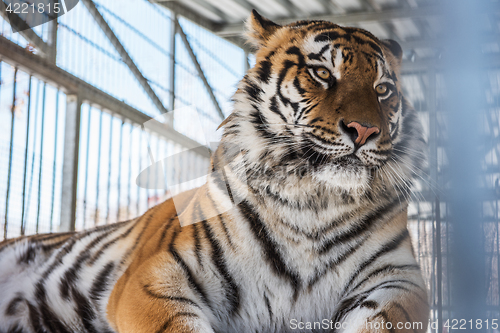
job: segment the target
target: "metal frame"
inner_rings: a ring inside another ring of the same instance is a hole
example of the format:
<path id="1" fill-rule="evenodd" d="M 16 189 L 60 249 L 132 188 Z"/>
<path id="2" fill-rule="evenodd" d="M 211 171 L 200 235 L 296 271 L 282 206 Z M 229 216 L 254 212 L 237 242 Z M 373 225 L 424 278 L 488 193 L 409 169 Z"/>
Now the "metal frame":
<path id="1" fill-rule="evenodd" d="M 93 86 L 65 71 L 50 62 L 49 61 L 27 51 L 18 45 L 5 38 L 0 36 L 0 60 L 20 69 L 56 87 L 58 87 L 67 95 L 79 95 L 83 102 L 103 108 L 106 112 L 118 114 L 137 124 L 143 124 L 153 118 L 123 102 L 105 93 Z M 187 148 L 192 149 L 199 148 L 200 144 L 186 136 L 178 132 L 168 125 L 152 124 L 149 129 L 166 138 L 176 142 Z M 206 157 L 210 155 L 202 149 L 198 149 L 197 152 Z"/>
<path id="2" fill-rule="evenodd" d="M 62 195 L 61 197 L 60 231 L 75 231 L 75 226 L 77 199 L 77 186 L 80 139 L 80 133 L 81 111 L 82 101 L 81 96 L 77 95 L 67 95 L 65 127 L 63 159 Z"/>
<path id="3" fill-rule="evenodd" d="M 177 27 L 177 31 L 181 38 L 197 71 L 199 76 L 202 80 L 207 91 L 213 104 L 221 119 L 224 119 L 225 117 L 216 98 L 210 85 L 204 73 L 190 44 L 188 39 L 179 23 L 176 18 L 174 18 Z"/>
<path id="4" fill-rule="evenodd" d="M 142 73 L 127 52 L 121 43 L 95 5 L 92 0 L 82 0 L 83 3 L 87 8 L 94 19 L 116 50 L 122 59 L 122 60 L 129 68 L 153 103 L 161 113 L 165 113 L 168 111 L 149 84 L 147 79 L 142 74 Z"/>
<path id="5" fill-rule="evenodd" d="M 284 19 L 275 19 L 275 22 L 279 24 L 286 24 L 302 20 L 324 20 L 334 22 L 337 24 L 344 24 L 365 22 L 374 21 L 380 21 L 384 22 L 396 19 L 408 18 L 431 17 L 442 15 L 442 9 L 437 6 L 429 6 L 427 7 L 420 7 L 410 11 L 407 9 L 402 9 L 386 10 L 378 12 L 367 12 L 347 14 L 338 15 L 334 14 L 311 16 L 310 17 L 302 16 L 292 17 Z M 244 24 L 224 24 L 218 29 L 213 30 L 217 35 L 222 37 L 233 36 L 240 36 L 245 30 Z"/>
<path id="6" fill-rule="evenodd" d="M 148 122 L 148 130 L 162 137 L 180 144 L 185 147 L 202 156 L 209 158 L 211 153 L 200 144 L 174 130 L 171 124 L 163 124 L 155 121 L 151 122 L 151 117 L 105 93 L 93 86 L 57 67 L 52 61 L 29 52 L 20 46 L 0 36 L 0 60 L 12 66 L 17 70 L 21 70 L 37 78 L 58 88 L 67 95 L 66 119 L 64 140 L 61 209 L 60 215 L 61 219 L 60 231 L 71 231 L 75 229 L 76 214 L 78 165 L 81 111 L 81 106 L 83 102 L 99 107 L 106 112 L 119 115 L 124 118 L 141 125 Z"/>

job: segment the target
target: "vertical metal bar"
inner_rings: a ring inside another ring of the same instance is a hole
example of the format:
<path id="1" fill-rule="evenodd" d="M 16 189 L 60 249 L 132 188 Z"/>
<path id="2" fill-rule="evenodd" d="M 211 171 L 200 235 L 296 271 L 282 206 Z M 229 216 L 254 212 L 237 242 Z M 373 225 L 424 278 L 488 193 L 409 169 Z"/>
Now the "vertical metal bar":
<path id="1" fill-rule="evenodd" d="M 18 69 L 16 68 L 14 69 L 13 84 L 13 92 L 11 110 L 11 126 L 10 137 L 9 160 L 7 182 L 6 196 L 5 211 L 4 234 L 4 239 L 7 239 L 8 221 L 9 206 L 10 190 L 11 177 L 12 165 L 13 143 L 14 138 L 15 116 L 16 98 L 17 76 Z"/>
<path id="2" fill-rule="evenodd" d="M 94 214 L 94 225 L 97 225 L 98 214 L 100 213 L 99 208 L 100 183 L 101 162 L 102 132 L 102 124 L 103 110 L 101 109 L 100 111 L 99 126 L 98 155 L 97 164 L 96 171 L 97 169 L 96 191 L 95 209 Z"/>
<path id="3" fill-rule="evenodd" d="M 53 230 L 53 218 L 54 214 L 55 196 L 55 184 L 57 164 L 57 158 L 58 136 L 58 131 L 59 109 L 59 94 L 60 92 L 58 88 L 56 95 L 55 118 L 55 127 L 54 132 L 55 130 L 54 139 L 54 159 L 53 163 L 52 186 L 52 201 L 50 219 L 50 232 L 54 231 Z"/>
<path id="4" fill-rule="evenodd" d="M 160 186 L 158 186 L 158 181 L 164 177 L 161 177 L 159 173 L 162 172 L 163 168 L 155 168 L 156 172 L 155 179 L 155 183 L 157 184 L 155 194 L 155 203 L 156 205 L 159 201 L 160 195 L 159 196 L 160 190 Z M 156 154 L 157 162 L 161 164 L 160 149 L 160 145 L 161 141 L 159 136 L 156 136 Z M 164 186 L 164 184 L 161 185 Z"/>
<path id="5" fill-rule="evenodd" d="M 90 140 L 91 117 L 92 109 L 90 105 L 90 103 L 88 106 L 87 128 L 86 139 L 86 151 L 85 168 L 84 185 L 83 212 L 83 228 L 87 227 L 86 226 L 87 216 L 86 211 L 87 213 L 88 197 L 88 170 L 89 162 Z"/>
<path id="6" fill-rule="evenodd" d="M 147 167 L 147 177 L 146 198 L 146 209 L 150 209 L 150 196 L 152 191 L 151 190 L 151 182 L 150 184 L 151 178 L 151 167 Z M 153 165 L 155 162 L 152 152 L 151 147 L 151 135 L 144 128 L 144 131 L 146 135 L 147 148 L 148 152 L 148 157 L 149 155 L 151 165 Z"/>
<path id="7" fill-rule="evenodd" d="M 79 159 L 81 109 L 82 102 L 80 96 L 76 95 L 67 95 L 66 100 L 66 112 L 64 140 L 63 159 L 62 185 L 61 196 L 61 206 L 60 231 L 75 231 L 77 195 L 78 167 Z"/>
<path id="8" fill-rule="evenodd" d="M 495 200 L 495 221 L 497 236 L 496 243 L 497 265 L 497 289 L 500 293 L 500 242 L 500 227 L 498 209 L 499 209 L 498 204 L 498 200 Z M 497 311 L 499 311 L 500 309 L 500 294 L 498 296 L 497 294 Z M 500 313 L 497 313 L 497 315 L 500 315 Z"/>
<path id="9" fill-rule="evenodd" d="M 47 25 L 49 30 L 48 34 L 48 38 L 47 42 L 48 46 L 48 52 L 47 56 L 48 60 L 55 64 L 56 63 L 57 47 L 57 38 L 58 24 L 58 20 L 57 15 L 53 20 L 49 21 Z M 53 5 L 55 1 L 51 1 L 49 2 Z"/>
<path id="10" fill-rule="evenodd" d="M 434 186 L 437 186 L 438 182 L 438 167 L 437 160 L 438 156 L 437 149 L 437 131 L 436 88 L 436 71 L 433 69 L 429 69 L 427 73 L 428 77 L 427 95 L 429 115 L 429 125 L 430 171 L 431 181 Z M 437 314 L 437 332 L 442 333 L 442 277 L 442 262 L 441 229 L 440 200 L 438 192 L 436 191 L 432 208 L 434 217 L 433 230 L 435 250 L 435 254 L 436 266 L 436 278 Z"/>
<path id="11" fill-rule="evenodd" d="M 127 201 L 127 219 L 130 219 L 131 196 L 131 183 L 132 175 L 131 171 L 132 167 L 132 149 L 133 145 L 132 144 L 133 142 L 132 137 L 133 129 L 133 125 L 131 122 L 130 124 L 129 141 L 129 145 L 128 174 L 128 180 Z"/>
<path id="12" fill-rule="evenodd" d="M 250 68 L 249 59 L 249 52 L 246 50 L 244 50 L 244 70 L 245 74 Z"/>
<path id="13" fill-rule="evenodd" d="M 108 162 L 108 173 L 107 192 L 107 196 L 106 201 L 107 205 L 106 222 L 104 223 L 108 224 L 109 223 L 110 211 L 110 200 L 111 178 L 112 156 L 113 131 L 113 124 L 114 116 L 115 115 L 111 114 L 110 119 L 109 143 Z"/>
<path id="14" fill-rule="evenodd" d="M 168 113 L 167 113 L 166 117 L 168 117 L 167 122 L 173 126 L 174 119 L 173 118 L 173 111 L 175 108 L 175 79 L 176 57 L 176 49 L 177 21 L 177 16 L 174 12 L 171 19 L 170 32 L 170 61 L 169 66 L 170 64 L 169 81 L 169 87 L 170 91 L 169 98 L 168 110 L 172 112 Z"/>
<path id="15" fill-rule="evenodd" d="M 45 81 L 43 86 L 42 101 L 41 129 L 40 146 L 39 170 L 38 182 L 38 186 L 37 207 L 36 234 L 40 233 L 39 232 L 40 215 L 41 207 L 41 196 L 42 182 L 43 160 L 44 137 L 45 123 L 45 111 L 46 87 L 46 83 Z"/>
<path id="16" fill-rule="evenodd" d="M 121 173 L 122 167 L 122 163 L 123 137 L 124 119 L 122 119 L 120 130 L 119 145 L 118 172 L 117 193 L 117 221 L 118 223 L 121 219 L 120 215 L 121 201 L 121 187 L 122 177 Z"/>
<path id="17" fill-rule="evenodd" d="M 434 204 L 434 211 L 435 217 L 434 230 L 436 249 L 436 269 L 437 267 L 436 277 L 437 291 L 436 289 L 437 297 L 437 317 L 438 327 L 437 332 L 440 333 L 442 332 L 442 326 L 443 320 L 442 309 L 443 305 L 442 298 L 442 259 L 441 230 L 441 220 L 440 203 L 439 198 L 440 197 L 436 196 Z"/>
<path id="18" fill-rule="evenodd" d="M 27 206 L 28 210 L 31 205 L 31 200 L 34 183 L 33 178 L 34 178 L 34 174 L 36 155 L 36 150 L 38 139 L 37 141 L 38 123 L 38 113 L 39 105 L 40 89 L 41 81 L 38 81 L 37 90 L 35 101 L 35 105 L 34 112 L 35 110 L 34 121 L 34 133 L 33 137 L 32 156 L 31 164 L 30 181 L 29 183 L 30 185 L 28 193 Z M 23 228 L 22 235 L 24 235 L 24 230 Z"/>
<path id="19" fill-rule="evenodd" d="M 23 188 L 22 193 L 22 203 L 21 220 L 21 224 L 20 231 L 21 235 L 24 235 L 25 229 L 25 219 L 26 187 L 27 172 L 28 162 L 28 155 L 29 139 L 30 123 L 31 101 L 32 96 L 31 95 L 32 76 L 30 75 L 29 77 L 28 96 L 27 117 L 26 126 L 25 152 L 24 159 Z"/>
<path id="20" fill-rule="evenodd" d="M 142 170 L 142 138 L 143 134 L 142 127 L 139 127 L 140 132 L 139 143 L 139 155 L 138 153 L 139 161 L 139 174 Z M 137 193 L 136 212 L 137 217 L 140 213 L 140 186 L 137 186 Z"/>
<path id="21" fill-rule="evenodd" d="M 451 295 L 452 291 L 450 273 L 451 275 L 451 259 L 450 238 L 451 240 L 450 234 L 451 230 L 450 225 L 450 215 L 451 217 L 449 206 L 450 205 L 446 204 L 446 218 L 447 220 L 445 224 L 446 226 L 446 242 L 447 246 L 446 253 L 446 272 L 447 280 L 446 278 L 447 290 L 447 303 L 448 309 L 446 313 L 448 317 L 446 318 L 450 318 L 451 313 L 450 308 L 452 298 Z"/>
<path id="22" fill-rule="evenodd" d="M 487 318 L 486 301 L 484 233 L 481 217 L 481 199 L 485 193 L 480 187 L 484 176 L 481 164 L 484 159 L 482 152 L 483 142 L 481 130 L 483 115 L 482 107 L 485 103 L 481 76 L 483 72 L 480 66 L 484 61 L 482 50 L 484 34 L 479 24 L 464 24 L 464 22 L 481 22 L 485 20 L 484 13 L 492 13 L 495 8 L 487 8 L 494 2 L 486 1 L 446 1 L 444 11 L 448 14 L 444 19 L 444 35 L 447 40 L 446 47 L 445 77 L 447 96 L 446 106 L 450 116 L 448 120 L 448 131 L 449 145 L 447 153 L 450 170 L 450 189 L 449 193 L 451 213 L 453 218 L 453 238 L 452 249 L 453 255 L 452 288 L 454 317 L 473 322 L 480 318 Z M 463 47 L 463 39 L 468 41 L 467 47 Z M 475 331 L 484 331 L 485 326 L 481 329 L 475 328 Z"/>
<path id="23" fill-rule="evenodd" d="M 0 100 L 1 102 L 2 80 L 2 64 L 3 64 L 0 59 Z M 6 233 L 6 227 L 4 224 L 4 238 L 5 240 L 7 236 Z M 5 21 L 4 19 L 3 24 Z M 2 27 L 3 29 L 3 26 Z"/>

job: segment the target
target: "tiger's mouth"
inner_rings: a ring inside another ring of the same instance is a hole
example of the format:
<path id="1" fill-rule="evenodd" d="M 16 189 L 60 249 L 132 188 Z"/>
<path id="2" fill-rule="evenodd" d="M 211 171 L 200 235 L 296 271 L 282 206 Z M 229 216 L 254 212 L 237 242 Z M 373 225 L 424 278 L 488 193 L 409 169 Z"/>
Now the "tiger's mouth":
<path id="1" fill-rule="evenodd" d="M 302 157 L 307 160 L 310 166 L 314 168 L 319 168 L 323 166 L 335 166 L 344 169 L 354 169 L 362 167 L 368 167 L 353 153 L 348 155 L 344 155 L 339 157 L 335 157 L 334 155 L 320 152 L 312 147 L 310 147 L 303 151 Z"/>
<path id="2" fill-rule="evenodd" d="M 338 158 L 333 161 L 337 166 L 346 168 L 351 167 L 358 167 L 365 166 L 363 162 L 353 153 L 352 154 L 344 156 Z"/>
<path id="3" fill-rule="evenodd" d="M 300 153 L 294 156 L 304 159 L 311 168 L 315 169 L 319 169 L 327 167 L 332 167 L 336 168 L 340 171 L 354 171 L 362 168 L 371 169 L 379 169 L 385 162 L 384 156 L 381 156 L 382 152 L 379 153 L 373 150 L 368 154 L 356 146 L 354 148 L 346 146 L 342 147 L 335 143 L 328 142 L 309 133 L 303 140 Z"/>
<path id="4" fill-rule="evenodd" d="M 335 166 L 346 169 L 353 168 L 357 168 L 361 167 L 366 166 L 359 157 L 355 155 L 356 151 L 354 151 L 350 154 L 338 156 L 339 155 L 334 153 L 326 150 L 322 147 L 318 147 L 311 140 L 306 140 L 302 148 L 302 153 L 300 157 L 306 160 L 310 166 L 314 168 L 318 168 L 324 166 Z"/>

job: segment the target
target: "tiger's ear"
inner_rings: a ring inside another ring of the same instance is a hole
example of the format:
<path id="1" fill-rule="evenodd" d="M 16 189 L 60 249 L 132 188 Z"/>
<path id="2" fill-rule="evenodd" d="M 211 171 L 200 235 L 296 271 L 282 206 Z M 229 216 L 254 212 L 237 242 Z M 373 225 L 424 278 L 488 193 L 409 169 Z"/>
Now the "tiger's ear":
<path id="1" fill-rule="evenodd" d="M 261 16 L 256 10 L 252 10 L 252 14 L 246 23 L 247 33 L 248 38 L 249 36 L 249 42 L 253 44 L 258 47 L 265 45 L 267 41 L 281 26 Z"/>
<path id="2" fill-rule="evenodd" d="M 390 51 L 396 60 L 397 61 L 397 65 L 400 66 L 402 61 L 403 51 L 399 43 L 393 40 L 389 39 L 385 40 L 382 41 L 382 42 L 386 48 Z"/>
<path id="3" fill-rule="evenodd" d="M 222 127 L 223 127 L 234 118 L 234 113 L 231 113 L 227 118 L 223 120 L 221 124 L 220 124 L 216 130 L 218 130 Z"/>

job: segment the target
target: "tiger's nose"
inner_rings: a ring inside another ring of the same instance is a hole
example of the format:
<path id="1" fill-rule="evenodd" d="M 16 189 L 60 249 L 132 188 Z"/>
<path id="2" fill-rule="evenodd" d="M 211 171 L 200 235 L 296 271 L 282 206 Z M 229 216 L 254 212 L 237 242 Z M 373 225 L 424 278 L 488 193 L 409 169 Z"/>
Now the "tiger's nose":
<path id="1" fill-rule="evenodd" d="M 379 128 L 375 126 L 371 127 L 367 127 L 362 125 L 357 122 L 350 122 L 347 126 L 348 128 L 352 128 L 356 130 L 357 134 L 357 136 L 354 141 L 355 144 L 359 147 L 365 144 L 368 138 L 374 134 L 376 135 L 380 132 Z"/>

